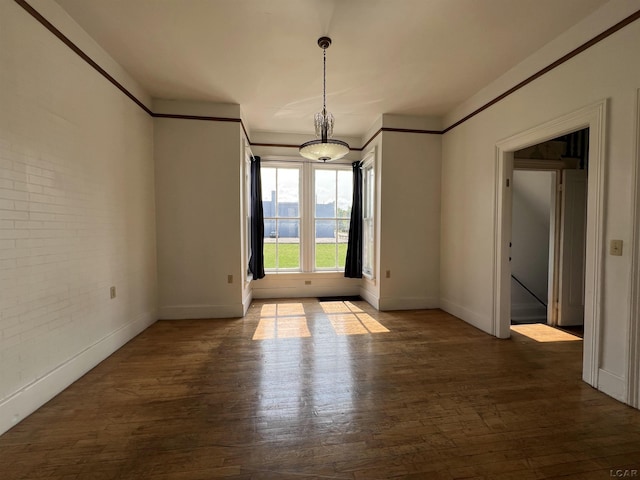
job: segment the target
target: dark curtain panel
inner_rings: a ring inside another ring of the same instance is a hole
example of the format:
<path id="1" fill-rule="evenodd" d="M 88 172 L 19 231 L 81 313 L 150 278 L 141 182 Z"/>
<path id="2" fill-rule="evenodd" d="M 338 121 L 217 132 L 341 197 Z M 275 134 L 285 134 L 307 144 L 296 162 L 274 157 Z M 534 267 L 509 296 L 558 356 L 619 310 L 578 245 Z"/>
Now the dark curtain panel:
<path id="1" fill-rule="evenodd" d="M 251 198 L 251 256 L 249 262 L 249 269 L 252 274 L 254 280 L 262 279 L 265 275 L 264 266 L 264 253 L 263 249 L 264 243 L 264 223 L 261 184 L 260 161 L 260 156 L 252 157 L 251 166 L 251 190 L 250 194 Z"/>
<path id="2" fill-rule="evenodd" d="M 353 197 L 347 250 L 345 268 L 345 277 L 352 278 L 362 278 L 362 247 L 363 241 L 362 190 L 363 192 L 361 162 L 353 162 Z"/>

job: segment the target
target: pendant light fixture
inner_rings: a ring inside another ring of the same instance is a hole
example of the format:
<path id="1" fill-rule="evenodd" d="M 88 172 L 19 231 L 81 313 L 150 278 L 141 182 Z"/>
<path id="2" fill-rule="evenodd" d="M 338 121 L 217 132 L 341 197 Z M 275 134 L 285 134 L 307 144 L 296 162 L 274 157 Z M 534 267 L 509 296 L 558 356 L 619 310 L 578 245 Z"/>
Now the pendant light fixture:
<path id="1" fill-rule="evenodd" d="M 314 119 L 316 140 L 306 142 L 300 146 L 299 151 L 302 156 L 308 159 L 325 162 L 330 161 L 337 160 L 344 157 L 349 151 L 349 145 L 343 141 L 331 138 L 333 134 L 334 120 L 333 116 L 326 108 L 326 49 L 330 46 L 332 41 L 329 37 L 322 37 L 318 39 L 318 46 L 323 49 L 323 108 L 321 112 L 316 113 Z"/>

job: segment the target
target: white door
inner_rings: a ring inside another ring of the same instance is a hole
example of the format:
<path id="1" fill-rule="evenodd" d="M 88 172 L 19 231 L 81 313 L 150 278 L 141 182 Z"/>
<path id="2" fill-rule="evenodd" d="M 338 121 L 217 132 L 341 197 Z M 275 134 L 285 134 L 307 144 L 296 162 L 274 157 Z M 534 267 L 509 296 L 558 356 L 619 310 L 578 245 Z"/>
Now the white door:
<path id="1" fill-rule="evenodd" d="M 563 326 L 584 325 L 585 247 L 587 200 L 587 170 L 564 170 L 562 176 L 562 194 L 560 234 L 558 308 L 558 325 Z"/>

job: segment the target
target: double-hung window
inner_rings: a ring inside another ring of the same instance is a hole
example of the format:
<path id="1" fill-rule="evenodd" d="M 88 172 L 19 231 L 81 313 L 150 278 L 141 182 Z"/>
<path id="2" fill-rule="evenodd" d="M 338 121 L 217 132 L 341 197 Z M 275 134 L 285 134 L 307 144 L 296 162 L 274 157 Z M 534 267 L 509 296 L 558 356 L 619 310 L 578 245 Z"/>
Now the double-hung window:
<path id="1" fill-rule="evenodd" d="M 364 275 L 370 278 L 374 278 L 375 232 L 375 180 L 374 155 L 363 161 L 362 171 L 363 175 L 363 259 L 362 263 Z"/>
<path id="2" fill-rule="evenodd" d="M 261 171 L 265 235 L 264 242 L 265 271 L 273 273 L 328 271 L 344 271 L 351 211 L 353 178 L 350 165 L 331 164 L 327 165 L 288 161 L 282 162 L 263 160 Z"/>
<path id="3" fill-rule="evenodd" d="M 352 169 L 317 167 L 314 170 L 314 227 L 315 237 L 314 248 L 315 270 L 344 270 L 349 232 L 352 199 L 353 181 Z"/>
<path id="4" fill-rule="evenodd" d="M 300 271 L 301 263 L 301 179 L 302 169 L 300 165 L 274 166 L 267 166 L 267 162 L 264 162 L 261 169 L 263 210 L 265 239 L 264 240 L 264 258 L 265 270 L 274 272 L 285 271 Z"/>

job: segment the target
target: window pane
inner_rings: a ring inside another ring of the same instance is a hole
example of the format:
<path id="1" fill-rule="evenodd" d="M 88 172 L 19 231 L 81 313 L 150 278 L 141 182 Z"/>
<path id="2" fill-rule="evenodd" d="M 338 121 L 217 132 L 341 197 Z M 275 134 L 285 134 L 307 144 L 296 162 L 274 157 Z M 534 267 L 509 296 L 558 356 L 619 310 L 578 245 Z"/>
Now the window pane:
<path id="1" fill-rule="evenodd" d="M 373 253 L 373 223 L 372 219 L 365 219 L 363 223 L 363 271 L 370 273 L 372 273 L 372 269 L 373 261 L 372 257 Z"/>
<path id="2" fill-rule="evenodd" d="M 264 265 L 265 269 L 274 269 L 276 266 L 276 252 L 277 246 L 275 241 L 268 243 L 265 241 L 263 252 L 264 258 Z"/>
<path id="3" fill-rule="evenodd" d="M 350 221 L 348 220 L 338 220 L 338 236 L 337 240 L 338 244 L 338 266 L 344 269 L 346 261 L 346 256 L 348 240 Z"/>
<path id="4" fill-rule="evenodd" d="M 300 224 L 299 220 L 278 220 L 277 237 L 278 250 L 277 261 L 277 268 L 282 269 L 298 269 L 300 266 L 300 235 L 299 230 Z"/>
<path id="5" fill-rule="evenodd" d="M 299 170 L 290 168 L 278 168 L 277 191 L 278 209 L 277 216 L 282 217 L 299 217 Z"/>
<path id="6" fill-rule="evenodd" d="M 364 179 L 363 206 L 363 271 L 373 276 L 374 252 L 374 221 L 373 217 L 374 213 L 375 187 L 375 176 L 373 166 L 372 163 L 365 168 L 363 174 Z"/>
<path id="7" fill-rule="evenodd" d="M 336 238 L 335 234 L 336 230 L 336 224 L 335 220 L 316 220 L 316 229 L 315 262 L 316 268 L 335 268 L 337 264 L 336 261 Z"/>
<path id="8" fill-rule="evenodd" d="M 270 219 L 264 219 L 264 260 L 265 268 L 267 269 L 276 267 L 276 255 L 277 247 L 276 243 L 277 231 L 276 220 Z"/>
<path id="9" fill-rule="evenodd" d="M 339 243 L 338 246 L 338 267 L 344 269 L 346 264 L 347 244 L 348 243 Z"/>
<path id="10" fill-rule="evenodd" d="M 264 233 L 265 243 L 271 239 L 275 239 L 277 235 L 276 230 L 276 221 L 273 219 L 264 219 Z"/>
<path id="11" fill-rule="evenodd" d="M 276 168 L 267 168 L 261 167 L 261 183 L 263 207 L 263 215 L 266 217 L 275 217 L 275 208 L 276 204 L 275 200 L 276 180 Z M 264 231 L 267 231 L 266 226 Z"/>
<path id="12" fill-rule="evenodd" d="M 373 205 L 374 197 L 373 193 L 374 183 L 373 168 L 366 168 L 364 176 L 364 197 L 363 201 L 364 205 L 364 217 L 371 217 L 373 214 Z"/>
<path id="13" fill-rule="evenodd" d="M 353 192 L 353 175 L 352 171 L 342 170 L 337 171 L 338 178 L 337 201 L 337 217 L 344 218 L 349 218 L 351 213 L 351 208 Z"/>
<path id="14" fill-rule="evenodd" d="M 336 215 L 335 211 L 336 199 L 336 170 L 331 170 L 317 169 L 315 172 L 315 214 L 316 218 L 334 218 Z"/>
<path id="15" fill-rule="evenodd" d="M 348 243 L 348 238 L 350 226 L 350 220 L 338 220 L 337 225 L 338 225 L 337 232 L 337 243 Z"/>

